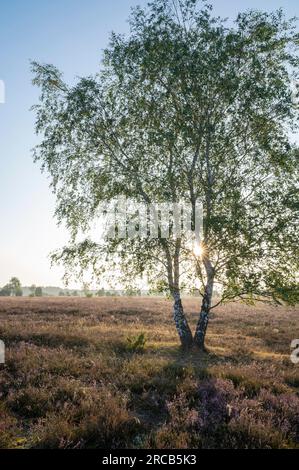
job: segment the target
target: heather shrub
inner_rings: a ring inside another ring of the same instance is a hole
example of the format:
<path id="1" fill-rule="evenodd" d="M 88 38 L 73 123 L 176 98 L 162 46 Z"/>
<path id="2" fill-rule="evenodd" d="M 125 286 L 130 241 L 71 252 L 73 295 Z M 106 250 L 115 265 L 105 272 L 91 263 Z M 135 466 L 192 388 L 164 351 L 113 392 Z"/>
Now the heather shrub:
<path id="1" fill-rule="evenodd" d="M 32 447 L 45 448 L 108 448 L 127 447 L 136 434 L 142 431 L 139 421 L 129 412 L 128 408 L 127 397 L 118 393 L 113 392 L 106 388 L 98 390 L 88 389 L 84 394 L 81 390 L 81 396 L 76 396 L 76 403 L 66 402 L 60 412 L 48 414 L 45 418 L 39 420 L 34 429 L 34 438 L 32 443 Z"/>
<path id="2" fill-rule="evenodd" d="M 263 387 L 264 384 L 263 381 L 258 378 L 254 377 L 249 377 L 244 374 L 236 372 L 229 372 L 225 374 L 225 378 L 229 380 L 233 383 L 235 387 L 239 387 L 244 389 L 245 394 L 250 398 L 257 396 L 260 391 Z"/>
<path id="3" fill-rule="evenodd" d="M 186 431 L 172 429 L 172 427 L 166 426 L 160 429 L 153 435 L 148 437 L 145 443 L 144 447 L 150 449 L 189 449 L 192 447 L 190 443 L 190 434 Z"/>
<path id="4" fill-rule="evenodd" d="M 168 423 L 164 425 L 154 434 L 148 439 L 148 447 L 162 449 L 191 448 L 193 444 L 193 437 L 192 433 L 198 421 L 198 411 L 189 407 L 189 402 L 185 394 L 182 393 L 174 398 L 174 400 L 167 403 L 167 407 L 169 415 L 169 419 Z"/>
<path id="5" fill-rule="evenodd" d="M 179 364 L 167 363 L 163 369 L 151 380 L 151 388 L 154 388 L 160 391 L 160 393 L 164 395 L 166 401 L 169 401 L 170 397 L 173 397 L 173 395 L 177 394 L 179 388 L 185 381 L 189 379 L 191 380 L 194 375 L 194 371 L 192 366 L 186 366 Z"/>
<path id="6" fill-rule="evenodd" d="M 134 355 L 123 361 L 118 374 L 116 377 L 117 384 L 120 388 L 125 390 L 128 389 L 134 394 L 141 394 L 145 391 L 154 389 L 155 385 L 153 383 L 160 375 L 165 363 L 166 362 L 158 358 L 154 361 L 144 355 Z"/>
<path id="7" fill-rule="evenodd" d="M 199 412 L 199 422 L 198 422 L 200 429 L 204 432 L 213 432 L 221 425 L 225 423 L 230 415 L 230 409 L 232 402 L 237 399 L 238 394 L 232 382 L 228 380 L 218 379 L 207 380 L 201 383 L 198 390 L 198 394 L 199 402 L 198 406 Z"/>
<path id="8" fill-rule="evenodd" d="M 252 352 L 245 347 L 244 345 L 239 344 L 236 346 L 232 347 L 232 351 L 231 352 L 233 359 L 234 359 L 238 362 L 248 363 L 249 362 L 252 360 L 253 356 Z"/>
<path id="9" fill-rule="evenodd" d="M 284 379 L 286 384 L 292 387 L 297 388 L 299 389 L 299 372 L 295 373 L 286 374 Z"/>
<path id="10" fill-rule="evenodd" d="M 16 437 L 18 431 L 16 419 L 11 416 L 6 409 L 2 403 L 0 403 L 0 449 L 14 448 L 19 446 L 21 443 L 21 439 Z"/>
<path id="11" fill-rule="evenodd" d="M 298 444 L 299 444 L 299 397 L 290 393 L 276 396 L 263 389 L 259 397 L 263 404 L 263 409 L 271 413 L 272 420 L 274 427 L 278 427 L 284 434 Z"/>
<path id="12" fill-rule="evenodd" d="M 8 405 L 12 411 L 25 418 L 38 418 L 44 416 L 51 408 L 51 397 L 47 391 L 41 388 L 37 388 L 29 386 L 25 389 L 23 389 L 16 392 L 12 392 L 9 396 L 7 402 Z"/>
<path id="13" fill-rule="evenodd" d="M 270 416 L 266 416 L 261 409 L 255 411 L 261 414 L 258 416 L 248 408 L 244 408 L 232 419 L 228 425 L 227 430 L 220 444 L 220 447 L 237 449 L 241 448 L 248 449 L 274 449 L 287 447 L 285 440 L 285 436 L 278 430 L 274 427 Z"/>
<path id="14" fill-rule="evenodd" d="M 217 380 L 200 385 L 199 393 L 200 403 L 199 423 L 201 432 L 208 439 L 204 439 L 203 443 L 210 446 L 237 448 L 243 447 L 248 448 L 279 448 L 291 446 L 298 441 L 299 409 L 299 398 L 290 394 L 277 396 L 266 390 L 262 389 L 255 399 L 249 399 L 243 394 L 247 391 L 234 388 L 231 381 Z"/>
<path id="15" fill-rule="evenodd" d="M 277 376 L 277 372 L 271 363 L 266 366 L 256 361 L 252 361 L 250 364 L 225 368 L 218 369 L 218 376 L 232 381 L 235 387 L 245 390 L 244 393 L 247 398 L 255 398 L 263 388 L 269 390 L 275 394 L 285 393 L 287 391 L 287 387 L 281 381 Z"/>
<path id="16" fill-rule="evenodd" d="M 198 385 L 197 392 L 189 401 L 185 394 L 178 395 L 168 405 L 168 422 L 152 437 L 151 444 L 155 444 L 162 448 L 174 448 L 179 444 L 187 448 L 279 448 L 294 447 L 298 444 L 299 408 L 299 398 L 290 394 L 277 396 L 264 389 L 253 399 L 248 398 L 244 389 L 235 387 L 232 381 L 221 379 L 211 379 L 203 381 Z"/>

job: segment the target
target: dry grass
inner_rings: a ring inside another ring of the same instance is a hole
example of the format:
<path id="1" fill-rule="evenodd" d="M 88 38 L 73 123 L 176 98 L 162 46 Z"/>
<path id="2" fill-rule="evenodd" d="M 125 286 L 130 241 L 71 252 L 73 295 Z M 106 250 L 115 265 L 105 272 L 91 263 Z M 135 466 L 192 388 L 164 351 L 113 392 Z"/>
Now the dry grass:
<path id="1" fill-rule="evenodd" d="M 6 365 L 0 370 L 0 447 L 51 448 L 136 448 L 141 447 L 164 448 L 213 448 L 217 447 L 248 448 L 282 448 L 299 446 L 299 367 L 290 362 L 290 344 L 293 338 L 299 338 L 298 310 L 294 309 L 259 306 L 252 308 L 237 304 L 216 309 L 211 320 L 207 342 L 209 354 L 192 353 L 188 355 L 181 353 L 171 318 L 171 303 L 159 298 L 37 299 L 0 299 L 0 338 L 6 342 Z M 147 339 L 145 350 L 135 352 L 128 348 L 127 338 L 137 336 L 143 332 Z M 186 311 L 194 327 L 198 309 L 198 300 L 188 299 L 185 303 Z"/>

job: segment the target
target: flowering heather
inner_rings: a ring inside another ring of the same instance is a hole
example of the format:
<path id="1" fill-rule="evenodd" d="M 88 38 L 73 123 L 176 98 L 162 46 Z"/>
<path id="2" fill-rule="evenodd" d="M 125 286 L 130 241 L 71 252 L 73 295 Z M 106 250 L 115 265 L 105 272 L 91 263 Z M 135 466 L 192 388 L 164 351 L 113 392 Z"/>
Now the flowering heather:
<path id="1" fill-rule="evenodd" d="M 299 368 L 290 361 L 290 345 L 293 338 L 299 336 L 298 310 L 260 306 L 250 307 L 239 304 L 219 308 L 213 314 L 207 339 L 208 353 L 202 354 L 195 351 L 188 355 L 180 351 L 171 318 L 171 303 L 161 298 L 60 298 L 4 299 L 0 299 L 0 337 L 6 344 L 6 364 L 0 368 L 0 448 L 7 448 L 236 448 L 299 448 Z M 184 303 L 191 325 L 197 320 L 198 299 L 186 299 Z M 145 338 L 143 348 L 128 348 L 128 338 L 140 338 Z"/>

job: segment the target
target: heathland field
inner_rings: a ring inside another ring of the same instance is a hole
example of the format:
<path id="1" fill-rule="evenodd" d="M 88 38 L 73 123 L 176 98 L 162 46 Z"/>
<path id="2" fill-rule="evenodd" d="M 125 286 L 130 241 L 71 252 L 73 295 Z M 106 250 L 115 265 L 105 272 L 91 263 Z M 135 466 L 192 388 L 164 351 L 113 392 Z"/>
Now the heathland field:
<path id="1" fill-rule="evenodd" d="M 171 316 L 171 302 L 158 298 L 54 298 L 28 299 L 2 298 L 0 302 L 0 337 L 6 344 L 6 362 L 0 371 L 0 448 L 274 448 L 299 448 L 299 366 L 290 361 L 290 345 L 292 340 L 299 337 L 299 313 L 297 309 L 259 305 L 255 307 L 234 304 L 219 308 L 213 313 L 208 332 L 207 344 L 209 352 L 202 354 L 196 352 L 185 354 L 181 352 Z M 200 300 L 189 299 L 184 302 L 187 313 L 194 327 Z"/>

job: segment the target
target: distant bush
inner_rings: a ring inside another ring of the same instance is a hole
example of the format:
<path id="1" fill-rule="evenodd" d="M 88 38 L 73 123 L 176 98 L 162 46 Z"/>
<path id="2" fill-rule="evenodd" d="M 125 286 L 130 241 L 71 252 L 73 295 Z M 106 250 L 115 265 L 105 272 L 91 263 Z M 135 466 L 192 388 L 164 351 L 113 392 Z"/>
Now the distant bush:
<path id="1" fill-rule="evenodd" d="M 42 287 L 36 287 L 35 292 L 35 296 L 37 297 L 41 297 L 43 296 L 43 292 Z"/>

